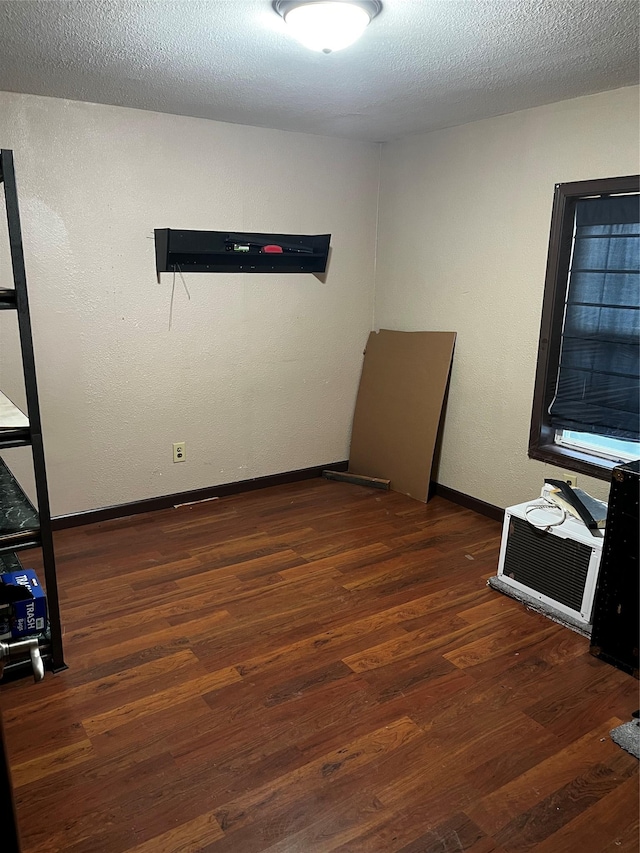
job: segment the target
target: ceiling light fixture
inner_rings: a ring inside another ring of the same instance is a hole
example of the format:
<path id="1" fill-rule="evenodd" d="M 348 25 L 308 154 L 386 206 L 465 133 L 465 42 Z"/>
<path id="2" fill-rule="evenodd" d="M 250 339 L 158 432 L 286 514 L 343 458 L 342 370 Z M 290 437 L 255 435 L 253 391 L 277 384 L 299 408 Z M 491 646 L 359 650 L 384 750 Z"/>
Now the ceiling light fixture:
<path id="1" fill-rule="evenodd" d="M 382 10 L 382 3 L 377 0 L 274 0 L 274 8 L 284 19 L 293 36 L 306 47 L 319 52 L 330 53 L 347 47 L 355 42 L 362 34 L 370 22 Z"/>

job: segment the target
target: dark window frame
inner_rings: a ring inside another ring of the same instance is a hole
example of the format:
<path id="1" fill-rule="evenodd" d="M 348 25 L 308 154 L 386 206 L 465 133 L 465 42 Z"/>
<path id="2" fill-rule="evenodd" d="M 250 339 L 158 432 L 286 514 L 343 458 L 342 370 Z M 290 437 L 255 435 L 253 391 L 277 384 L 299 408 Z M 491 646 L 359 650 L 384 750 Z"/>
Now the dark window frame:
<path id="1" fill-rule="evenodd" d="M 571 256 L 576 201 L 586 197 L 640 192 L 640 175 L 563 183 L 555 185 L 541 322 L 528 454 L 530 458 L 602 479 L 609 480 L 612 469 L 620 463 L 599 458 L 589 453 L 555 444 L 555 428 L 551 425 L 548 412 L 555 390 L 560 354 L 564 308 Z"/>

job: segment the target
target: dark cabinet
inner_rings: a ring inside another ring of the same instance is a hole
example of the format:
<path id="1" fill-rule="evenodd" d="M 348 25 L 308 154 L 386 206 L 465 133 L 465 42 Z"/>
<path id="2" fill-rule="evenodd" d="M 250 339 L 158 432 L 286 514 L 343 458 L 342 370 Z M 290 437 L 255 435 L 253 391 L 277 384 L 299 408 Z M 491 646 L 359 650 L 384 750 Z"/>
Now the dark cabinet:
<path id="1" fill-rule="evenodd" d="M 594 655 L 621 669 L 638 677 L 639 655 L 639 571 L 638 552 L 640 477 L 640 460 L 616 467 L 613 471 L 609 498 L 607 520 L 602 557 L 594 605 L 593 626 L 590 651 Z"/>

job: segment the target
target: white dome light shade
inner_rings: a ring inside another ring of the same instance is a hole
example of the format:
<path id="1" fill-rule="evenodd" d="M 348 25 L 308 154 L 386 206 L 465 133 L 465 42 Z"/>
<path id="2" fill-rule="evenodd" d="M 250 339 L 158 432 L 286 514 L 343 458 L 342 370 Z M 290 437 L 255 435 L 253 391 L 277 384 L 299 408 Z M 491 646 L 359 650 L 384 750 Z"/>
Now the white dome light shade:
<path id="1" fill-rule="evenodd" d="M 362 34 L 373 16 L 367 9 L 367 4 L 344 2 L 327 0 L 327 2 L 316 2 L 292 4 L 290 8 L 282 9 L 283 16 L 294 37 L 306 47 L 315 51 L 329 53 L 343 49 L 354 43 Z"/>

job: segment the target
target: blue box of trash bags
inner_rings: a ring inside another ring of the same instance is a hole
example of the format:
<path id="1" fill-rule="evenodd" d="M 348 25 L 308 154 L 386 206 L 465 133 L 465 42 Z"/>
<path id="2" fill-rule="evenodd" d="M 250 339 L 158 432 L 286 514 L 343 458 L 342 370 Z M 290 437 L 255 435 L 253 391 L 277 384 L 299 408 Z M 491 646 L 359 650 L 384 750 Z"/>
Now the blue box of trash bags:
<path id="1" fill-rule="evenodd" d="M 0 617 L 0 638 L 17 638 L 40 633 L 45 630 L 47 622 L 47 612 L 46 595 L 38 580 L 36 573 L 31 569 L 22 569 L 21 571 L 7 572 L 0 575 L 0 580 L 6 587 L 12 587 L 10 594 L 8 589 L 3 591 L 2 599 L 11 603 L 11 615 L 7 617 Z"/>

